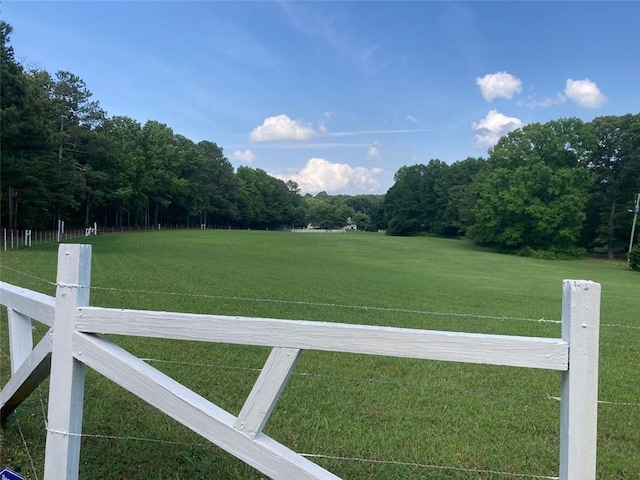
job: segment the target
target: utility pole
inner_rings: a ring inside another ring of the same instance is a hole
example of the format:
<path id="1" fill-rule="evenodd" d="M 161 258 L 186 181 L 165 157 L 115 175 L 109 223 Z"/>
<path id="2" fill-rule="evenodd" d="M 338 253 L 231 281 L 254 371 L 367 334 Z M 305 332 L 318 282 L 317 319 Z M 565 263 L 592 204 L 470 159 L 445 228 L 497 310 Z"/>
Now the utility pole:
<path id="1" fill-rule="evenodd" d="M 627 260 L 628 264 L 630 261 L 630 256 L 633 246 L 636 225 L 638 214 L 640 210 L 640 192 L 637 197 L 634 210 L 629 210 L 629 212 L 633 212 L 634 214 L 630 239 Z"/>

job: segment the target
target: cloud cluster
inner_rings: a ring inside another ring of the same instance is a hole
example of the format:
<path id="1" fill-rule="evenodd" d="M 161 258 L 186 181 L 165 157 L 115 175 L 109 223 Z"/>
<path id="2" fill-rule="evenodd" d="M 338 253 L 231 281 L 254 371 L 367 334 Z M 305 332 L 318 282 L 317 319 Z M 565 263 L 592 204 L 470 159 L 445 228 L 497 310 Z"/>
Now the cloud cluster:
<path id="1" fill-rule="evenodd" d="M 537 99 L 535 95 L 531 95 L 525 100 L 517 101 L 517 106 L 525 106 L 529 108 L 548 107 L 561 104 L 569 99 L 581 108 L 598 108 L 606 103 L 606 96 L 601 92 L 596 83 L 588 79 L 580 80 L 567 79 L 564 93 L 558 92 L 553 96 Z M 490 147 L 496 144 L 501 136 L 523 126 L 523 122 L 519 118 L 506 116 L 494 109 L 489 112 L 486 117 L 479 121 L 472 123 L 476 147 L 481 148 Z M 504 98 L 510 100 L 516 95 L 522 93 L 522 80 L 504 71 L 490 74 L 476 78 L 476 83 L 479 87 L 483 97 L 488 103 L 497 98 Z"/>
<path id="2" fill-rule="evenodd" d="M 514 117 L 509 117 L 501 113 L 494 109 L 489 112 L 486 117 L 478 122 L 473 122 L 472 127 L 475 133 L 475 143 L 477 148 L 487 148 L 495 145 L 502 136 L 523 126 L 523 122 L 519 119 Z"/>
<path id="3" fill-rule="evenodd" d="M 328 193 L 335 192 L 343 192 L 347 190 L 356 190 L 366 192 L 373 192 L 381 186 L 378 176 L 382 173 L 382 169 L 378 168 L 351 167 L 350 165 L 341 163 L 333 163 L 322 158 L 311 158 L 300 171 L 289 175 L 274 175 L 283 180 L 292 180 L 297 183 L 302 192 L 314 194 L 323 191 Z"/>
<path id="4" fill-rule="evenodd" d="M 287 141 L 302 141 L 307 140 L 315 136 L 316 132 L 310 125 L 290 119 L 286 114 L 280 114 L 280 115 L 269 117 L 264 120 L 263 124 L 255 128 L 250 134 L 250 140 L 254 142 Z"/>

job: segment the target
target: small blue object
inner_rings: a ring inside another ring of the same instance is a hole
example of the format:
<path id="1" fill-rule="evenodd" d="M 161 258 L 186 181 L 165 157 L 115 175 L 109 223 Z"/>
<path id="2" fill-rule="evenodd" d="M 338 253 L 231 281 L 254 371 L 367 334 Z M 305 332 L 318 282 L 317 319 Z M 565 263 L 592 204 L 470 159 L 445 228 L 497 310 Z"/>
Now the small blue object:
<path id="1" fill-rule="evenodd" d="M 22 476 L 13 471 L 6 467 L 1 470 L 0 471 L 0 480 L 25 480 L 25 477 Z"/>

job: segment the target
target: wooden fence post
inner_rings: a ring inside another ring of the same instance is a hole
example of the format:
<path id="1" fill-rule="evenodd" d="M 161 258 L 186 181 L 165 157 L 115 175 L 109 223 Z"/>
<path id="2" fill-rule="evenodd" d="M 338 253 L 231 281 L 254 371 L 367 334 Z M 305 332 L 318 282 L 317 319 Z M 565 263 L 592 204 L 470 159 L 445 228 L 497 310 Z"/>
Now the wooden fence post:
<path id="1" fill-rule="evenodd" d="M 33 347 L 32 325 L 31 318 L 13 309 L 7 308 L 8 320 L 8 327 L 10 343 L 10 351 L 11 373 L 13 375 L 32 351 Z"/>
<path id="2" fill-rule="evenodd" d="M 576 280 L 563 280 L 562 338 L 569 343 L 569 369 L 562 374 L 561 393 L 560 430 L 560 480 L 595 480 L 596 475 L 598 385 L 599 332 L 601 284 L 588 281 Z"/>
<path id="3" fill-rule="evenodd" d="M 89 294 L 91 267 L 91 246 L 75 244 L 60 244 L 58 252 L 57 288 L 56 290 L 55 311 L 52 338 L 52 350 L 47 434 L 45 454 L 45 480 L 74 480 L 78 478 L 80 446 L 80 435 L 82 428 L 82 422 L 85 366 L 72 356 L 72 337 L 75 325 L 75 311 L 78 306 L 87 306 L 89 302 Z"/>

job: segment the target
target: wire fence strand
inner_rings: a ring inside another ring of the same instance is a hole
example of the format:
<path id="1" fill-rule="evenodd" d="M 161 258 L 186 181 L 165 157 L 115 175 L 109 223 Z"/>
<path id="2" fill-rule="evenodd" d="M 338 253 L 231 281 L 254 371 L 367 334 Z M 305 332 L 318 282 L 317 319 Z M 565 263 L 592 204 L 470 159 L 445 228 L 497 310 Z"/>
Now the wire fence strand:
<path id="1" fill-rule="evenodd" d="M 485 469 L 472 469 L 461 467 L 445 466 L 422 463 L 372 459 L 355 457 L 337 456 L 323 454 L 299 453 L 301 457 L 334 460 L 348 462 L 360 462 L 394 466 L 413 467 L 420 468 L 452 471 L 477 474 L 484 474 L 499 475 L 514 478 L 526 478 L 546 480 L 558 480 L 559 477 L 507 472 Z M 150 442 L 159 444 L 198 447 L 204 448 L 214 446 L 214 443 L 204 443 L 184 442 L 133 436 L 121 436 L 109 435 L 66 432 L 48 428 L 47 431 L 56 434 L 73 437 L 126 441 Z"/>
<path id="2" fill-rule="evenodd" d="M 28 458 L 30 463 L 32 473 L 33 473 L 35 480 L 38 480 L 38 476 L 33 458 L 31 454 L 25 437 L 22 430 L 19 420 L 17 416 L 17 412 L 13 412 L 16 416 L 15 418 L 16 424 L 26 452 Z"/>
<path id="3" fill-rule="evenodd" d="M 115 287 L 91 286 L 90 290 L 145 295 L 175 296 L 239 302 L 271 303 L 324 308 L 338 308 L 390 313 L 398 313 L 431 316 L 485 320 L 516 321 L 540 323 L 561 324 L 561 320 L 553 319 L 520 317 L 501 315 L 489 315 L 453 312 L 446 312 L 403 308 L 345 304 L 326 302 L 316 302 L 301 300 L 295 300 L 219 295 L 137 289 L 126 289 Z M 52 286 L 58 286 L 58 283 L 15 269 L 0 265 L 0 268 L 8 270 L 42 282 Z M 628 329 L 640 331 L 640 326 L 605 323 L 601 323 L 600 327 Z"/>
<path id="4" fill-rule="evenodd" d="M 487 394 L 503 396 L 528 398 L 542 400 L 554 400 L 559 402 L 561 398 L 557 396 L 553 396 L 549 394 L 534 394 L 501 390 L 478 388 L 472 388 L 454 385 L 426 384 L 393 380 L 385 380 L 372 378 L 351 376 L 338 376 L 305 372 L 293 372 L 291 376 L 317 378 L 353 382 L 358 382 L 423 389 L 427 388 L 456 391 L 479 394 Z M 151 358 L 140 358 L 140 360 L 150 363 L 160 363 L 205 368 L 232 370 L 251 372 L 256 374 L 262 371 L 262 368 L 200 363 Z M 599 400 L 598 404 L 608 405 L 640 407 L 640 403 L 628 402 L 620 402 Z"/>

